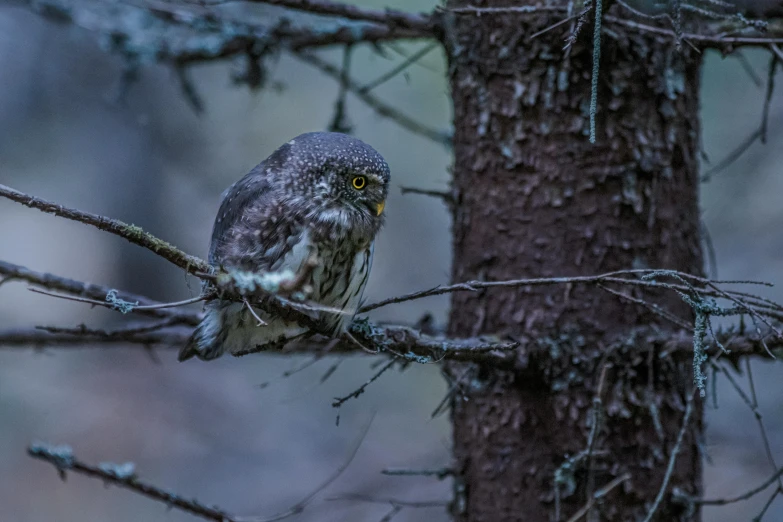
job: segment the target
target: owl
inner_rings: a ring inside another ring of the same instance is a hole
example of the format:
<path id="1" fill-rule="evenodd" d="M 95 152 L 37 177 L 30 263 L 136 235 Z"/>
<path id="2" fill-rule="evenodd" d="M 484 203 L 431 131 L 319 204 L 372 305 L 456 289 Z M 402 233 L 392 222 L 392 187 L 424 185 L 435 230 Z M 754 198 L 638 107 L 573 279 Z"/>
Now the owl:
<path id="1" fill-rule="evenodd" d="M 329 132 L 314 132 L 300 135 L 283 145 L 241 179 L 226 190 L 213 227 L 209 256 L 209 265 L 226 270 L 265 272 L 289 269 L 295 273 L 314 256 L 320 261 L 310 275 L 310 302 L 317 304 L 315 313 L 326 334 L 337 336 L 344 332 L 359 307 L 372 263 L 374 241 L 384 221 L 384 209 L 390 178 L 389 168 L 383 157 L 366 143 L 345 134 Z M 308 332 L 306 328 L 258 310 L 251 311 L 246 303 L 216 299 L 206 303 L 204 317 L 179 355 L 180 362 L 195 356 L 203 360 L 211 360 L 227 352 L 234 354 L 250 349 L 278 345 Z M 254 312 L 267 324 L 259 324 Z"/>

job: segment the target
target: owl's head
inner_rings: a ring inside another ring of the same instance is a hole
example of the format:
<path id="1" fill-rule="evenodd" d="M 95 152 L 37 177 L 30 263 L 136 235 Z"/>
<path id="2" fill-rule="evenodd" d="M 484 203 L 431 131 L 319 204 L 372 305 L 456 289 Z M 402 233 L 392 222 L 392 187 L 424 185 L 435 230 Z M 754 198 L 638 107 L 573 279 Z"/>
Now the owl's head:
<path id="1" fill-rule="evenodd" d="M 371 146 L 349 135 L 330 132 L 315 132 L 303 134 L 293 139 L 275 152 L 274 156 L 284 167 L 285 174 L 281 180 L 285 185 L 286 192 L 298 208 L 306 209 L 306 219 L 351 233 L 371 238 L 381 226 L 390 177 L 389 167 L 383 157 Z"/>

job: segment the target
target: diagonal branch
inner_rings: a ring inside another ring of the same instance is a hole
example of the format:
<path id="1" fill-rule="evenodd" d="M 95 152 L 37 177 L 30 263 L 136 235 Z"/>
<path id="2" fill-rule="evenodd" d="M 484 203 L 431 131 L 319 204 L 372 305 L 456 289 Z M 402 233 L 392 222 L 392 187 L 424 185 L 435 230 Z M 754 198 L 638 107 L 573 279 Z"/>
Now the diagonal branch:
<path id="1" fill-rule="evenodd" d="M 744 501 L 749 499 L 768 488 L 772 484 L 783 476 L 783 468 L 779 468 L 776 472 L 769 477 L 765 482 L 756 487 L 734 497 L 724 498 L 705 499 L 695 498 L 686 498 L 686 502 L 688 502 L 699 505 L 714 505 L 719 506 Z"/>
<path id="2" fill-rule="evenodd" d="M 652 506 L 647 513 L 643 522 L 649 522 L 653 520 L 656 512 L 660 505 L 667 490 L 677 459 L 679 453 L 682 447 L 684 436 L 688 429 L 693 409 L 694 392 L 690 392 L 687 398 L 685 410 L 681 427 L 678 433 L 674 447 L 672 448 L 664 478 L 657 495 Z"/>
<path id="3" fill-rule="evenodd" d="M 199 272 L 210 272 L 210 267 L 206 262 L 181 250 L 134 225 L 115 219 L 66 207 L 46 200 L 31 196 L 7 186 L 0 184 L 0 196 L 22 204 L 28 207 L 40 210 L 57 216 L 87 224 L 99 229 L 124 238 L 129 241 L 145 248 L 192 274 Z"/>
<path id="4" fill-rule="evenodd" d="M 432 128 L 418 121 L 379 99 L 352 78 L 345 78 L 343 82 L 344 88 L 353 93 L 364 103 L 378 114 L 393 121 L 410 132 L 446 146 L 450 147 L 452 143 L 451 135 L 448 131 Z M 341 81 L 341 69 L 327 62 L 312 52 L 298 52 L 293 54 L 301 60 L 320 70 L 329 76 Z"/>
<path id="5" fill-rule="evenodd" d="M 82 462 L 75 457 L 70 447 L 64 446 L 55 447 L 45 444 L 32 444 L 27 451 L 31 457 L 45 461 L 55 466 L 60 476 L 64 479 L 66 471 L 73 471 L 94 478 L 100 479 L 105 483 L 125 488 L 146 497 L 201 518 L 218 522 L 235 522 L 236 519 L 221 509 L 204 505 L 196 500 L 187 500 L 180 496 L 138 479 L 134 473 L 132 464 L 117 465 L 105 463 L 97 466 Z"/>
<path id="6" fill-rule="evenodd" d="M 188 500 L 179 495 L 138 479 L 135 472 L 135 466 L 129 462 L 124 464 L 102 463 L 96 466 L 78 460 L 69 446 L 54 446 L 38 443 L 29 446 L 27 452 L 29 456 L 48 462 L 56 468 L 61 478 L 65 479 L 66 471 L 73 471 L 94 478 L 100 479 L 105 483 L 124 488 L 151 499 L 164 503 L 170 508 L 175 508 L 201 518 L 218 522 L 275 522 L 289 518 L 300 513 L 324 490 L 340 477 L 354 459 L 368 432 L 372 421 L 372 417 L 365 425 L 347 458 L 329 477 L 304 498 L 286 510 L 270 516 L 246 517 L 234 516 L 219 508 L 212 506 L 207 506 L 195 499 Z"/>

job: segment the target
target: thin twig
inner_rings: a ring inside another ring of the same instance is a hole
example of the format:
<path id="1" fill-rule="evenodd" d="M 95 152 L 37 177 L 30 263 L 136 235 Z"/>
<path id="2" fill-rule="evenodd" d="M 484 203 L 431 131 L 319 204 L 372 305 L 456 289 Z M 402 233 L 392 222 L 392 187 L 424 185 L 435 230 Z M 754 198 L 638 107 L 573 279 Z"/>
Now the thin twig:
<path id="1" fill-rule="evenodd" d="M 112 309 L 116 308 L 116 305 L 107 301 L 101 301 L 80 297 L 61 294 L 35 288 L 29 288 L 29 291 L 40 294 L 71 301 L 86 303 L 95 306 L 100 306 Z M 189 299 L 175 302 L 155 304 L 153 305 L 138 305 L 133 303 L 128 311 L 138 310 L 142 311 L 147 310 L 155 310 L 179 307 L 206 300 L 210 296 L 199 296 Z"/>
<path id="2" fill-rule="evenodd" d="M 727 154 L 725 158 L 705 172 L 701 177 L 701 181 L 709 181 L 711 177 L 730 166 L 742 156 L 763 134 L 763 128 L 759 127 L 731 151 Z"/>
<path id="3" fill-rule="evenodd" d="M 662 287 L 688 291 L 692 289 L 680 284 L 662 285 L 654 281 L 638 278 L 642 276 L 663 273 L 688 279 L 705 285 L 709 280 L 681 272 L 650 269 L 634 269 L 632 270 L 622 270 L 591 276 L 557 277 L 522 279 L 498 281 L 469 281 L 443 286 L 437 286 L 430 289 L 411 293 L 386 299 L 378 302 L 363 306 L 358 312 L 363 313 L 385 306 L 448 293 L 467 291 L 473 292 L 481 289 L 499 287 L 509 287 L 540 286 L 566 284 L 582 284 L 615 283 L 632 286 L 651 287 Z M 704 295 L 718 297 L 721 293 L 711 290 L 701 290 Z M 740 296 L 737 292 L 727 290 L 726 294 Z M 766 283 L 759 283 L 747 281 L 742 283 L 770 285 Z M 713 283 L 729 284 L 728 280 Z M 783 313 L 783 306 L 778 309 Z"/>
<path id="4" fill-rule="evenodd" d="M 749 388 L 750 388 L 752 403 L 754 414 L 758 422 L 767 458 L 773 470 L 777 470 L 778 466 L 775 460 L 766 430 L 762 421 L 762 417 L 760 411 L 753 377 L 752 364 L 750 359 L 746 359 L 746 372 L 748 376 Z M 778 489 L 783 490 L 783 481 L 779 477 L 778 482 Z"/>
<path id="5" fill-rule="evenodd" d="M 99 478 L 105 483 L 128 489 L 133 492 L 204 519 L 219 522 L 276 522 L 301 513 L 312 500 L 340 477 L 353 460 L 362 444 L 372 422 L 372 418 L 365 426 L 344 463 L 322 483 L 304 498 L 286 510 L 271 516 L 258 516 L 244 517 L 234 516 L 219 508 L 207 506 L 196 500 L 187 500 L 180 496 L 138 479 L 132 463 L 121 465 L 106 463 L 95 466 L 82 462 L 75 457 L 70 447 L 64 446 L 55 447 L 44 444 L 33 444 L 28 449 L 28 453 L 31 457 L 46 461 L 55 466 L 60 476 L 64 479 L 66 471 L 73 471 L 94 478 Z"/>
<path id="6" fill-rule="evenodd" d="M 336 408 L 340 408 L 345 402 L 353 398 L 357 398 L 365 392 L 366 388 L 381 376 L 397 362 L 396 358 L 392 357 L 385 365 L 362 385 L 354 391 L 343 397 L 336 397 L 331 405 Z"/>
<path id="7" fill-rule="evenodd" d="M 67 334 L 75 336 L 96 337 L 103 339 L 114 339 L 118 338 L 125 339 L 139 334 L 143 334 L 157 331 L 177 324 L 177 318 L 166 319 L 136 326 L 129 326 L 110 330 L 106 330 L 89 328 L 83 324 L 75 328 L 67 327 L 45 326 L 36 326 L 36 329 L 53 334 Z"/>
<path id="8" fill-rule="evenodd" d="M 433 190 L 402 186 L 400 191 L 403 195 L 408 193 L 428 196 L 441 199 L 449 206 L 455 205 L 455 198 L 451 192 L 445 191 Z"/>
<path id="9" fill-rule="evenodd" d="M 596 501 L 606 496 L 610 492 L 623 483 L 631 479 L 630 473 L 626 473 L 614 479 L 598 490 L 594 494 L 590 495 L 586 504 L 576 512 L 573 516 L 568 519 L 568 522 L 576 522 L 590 512 Z"/>
<path id="10" fill-rule="evenodd" d="M 374 80 L 369 82 L 360 88 L 359 92 L 366 93 L 393 78 L 418 61 L 440 44 L 436 43 L 430 43 L 415 53 L 409 56 L 402 62 Z"/>
<path id="11" fill-rule="evenodd" d="M 698 505 L 725 505 L 747 500 L 753 497 L 766 489 L 775 482 L 779 480 L 783 475 L 783 468 L 780 468 L 763 483 L 756 487 L 736 496 L 727 498 L 703 499 L 695 498 L 689 498 L 688 501 Z"/>
<path id="12" fill-rule="evenodd" d="M 659 508 L 668 488 L 669 482 L 673 473 L 678 454 L 681 450 L 684 436 L 688 428 L 693 409 L 694 396 L 695 390 L 689 392 L 682 424 L 678 434 L 676 442 L 671 452 L 667 468 L 660 488 L 651 508 L 647 513 L 643 522 L 650 522 Z"/>
<path id="13" fill-rule="evenodd" d="M 782 491 L 779 487 L 778 489 L 774 490 L 762 508 L 758 515 L 756 515 L 750 522 L 761 522 L 764 516 L 778 495 L 779 494 L 783 493 L 783 489 Z"/>
<path id="14" fill-rule="evenodd" d="M 772 41 L 769 45 L 769 46 L 772 52 L 777 56 L 778 60 L 780 60 L 782 64 L 783 62 L 783 51 L 777 43 L 773 42 Z"/>
<path id="15" fill-rule="evenodd" d="M 468 6 L 448 9 L 448 12 L 459 14 L 492 15 L 500 15 L 512 13 L 517 14 L 537 14 L 545 12 L 560 12 L 565 9 L 560 6 L 534 5 L 528 6 L 487 7 Z"/>
<path id="16" fill-rule="evenodd" d="M 106 484 L 111 484 L 128 489 L 147 498 L 164 503 L 168 507 L 175 508 L 201 518 L 218 522 L 236 522 L 235 518 L 221 509 L 204 505 L 196 500 L 187 500 L 179 495 L 165 490 L 149 483 L 139 480 L 133 472 L 121 473 L 116 470 L 121 467 L 102 465 L 96 466 L 85 463 L 77 459 L 70 448 L 66 446 L 55 447 L 44 444 L 32 444 L 26 452 L 32 457 L 53 464 L 63 479 L 67 471 L 73 471 L 94 478 L 100 479 Z"/>
<path id="17" fill-rule="evenodd" d="M 569 22 L 576 20 L 579 17 L 576 15 L 571 15 L 537 32 L 531 35 L 526 39 L 530 40 L 534 39 Z"/>
<path id="18" fill-rule="evenodd" d="M 368 433 L 374 417 L 374 414 L 365 425 L 362 430 L 347 458 L 332 474 L 304 498 L 286 510 L 269 517 L 237 517 L 235 522 L 274 522 L 285 519 L 300 513 L 304 510 L 306 506 L 314 500 L 316 496 L 327 488 L 338 479 L 351 464 L 358 452 Z"/>
<path id="19" fill-rule="evenodd" d="M 768 70 L 767 82 L 762 115 L 762 121 L 760 130 L 762 143 L 766 145 L 767 139 L 767 135 L 769 112 L 772 98 L 775 87 L 775 76 L 778 62 L 783 63 L 783 59 L 778 54 L 774 52 L 774 48 L 780 50 L 776 45 L 771 44 L 770 48 L 773 49 L 770 59 Z"/>
<path id="20" fill-rule="evenodd" d="M 441 480 L 454 475 L 454 470 L 450 468 L 428 469 L 418 469 L 396 468 L 388 468 L 381 471 L 382 474 L 392 476 L 415 476 L 434 477 Z"/>
<path id="21" fill-rule="evenodd" d="M 447 132 L 431 128 L 402 113 L 394 107 L 381 101 L 371 93 L 362 91 L 362 86 L 352 79 L 347 79 L 346 88 L 352 92 L 369 107 L 378 114 L 393 121 L 410 132 L 450 147 L 451 143 L 451 137 Z M 297 52 L 293 55 L 332 77 L 339 80 L 341 74 L 340 69 L 322 59 L 313 53 L 309 52 Z"/>
<path id="22" fill-rule="evenodd" d="M 757 87 L 762 87 L 763 83 L 762 79 L 759 76 L 754 69 L 752 64 L 749 61 L 745 55 L 741 50 L 738 50 L 733 53 L 734 58 L 735 56 L 743 68 L 753 82 Z"/>
<path id="23" fill-rule="evenodd" d="M 346 45 L 343 50 L 343 60 L 339 78 L 339 87 L 337 97 L 334 105 L 334 109 L 332 119 L 328 127 L 329 131 L 333 132 L 350 133 L 352 129 L 346 114 L 346 101 L 348 89 L 348 83 L 350 79 L 350 71 L 353 45 Z"/>
<path id="24" fill-rule="evenodd" d="M 773 43 L 778 44 L 783 43 L 783 37 L 759 37 L 729 36 L 717 34 L 705 34 L 683 33 L 682 38 L 700 43 L 707 47 L 721 48 L 731 45 L 761 45 L 768 46 Z M 642 33 L 663 36 L 673 41 L 678 37 L 674 31 L 659 27 L 644 24 L 610 15 L 604 15 L 604 21 L 610 24 L 618 25 Z"/>
<path id="25" fill-rule="evenodd" d="M 587 515 L 591 511 L 594 499 L 595 476 L 594 453 L 597 442 L 598 436 L 602 428 L 603 420 L 603 402 L 602 397 L 608 371 L 610 364 L 603 364 L 600 371 L 598 385 L 593 399 L 592 418 L 591 426 L 588 438 L 586 451 L 587 469 L 588 473 L 586 490 L 587 504 Z"/>
<path id="26" fill-rule="evenodd" d="M 443 507 L 449 505 L 448 501 L 435 500 L 433 501 L 412 501 L 399 499 L 391 497 L 377 497 L 361 494 L 355 494 L 347 493 L 338 496 L 330 497 L 324 500 L 331 501 L 358 501 L 379 504 L 389 504 L 397 506 L 416 508 L 426 508 Z"/>
<path id="27" fill-rule="evenodd" d="M 138 303 L 139 307 L 143 307 L 138 314 L 164 318 L 175 317 L 183 324 L 197 325 L 201 316 L 195 312 L 170 308 L 166 309 L 155 308 L 154 305 L 161 304 L 144 296 L 117 291 L 107 287 L 74 280 L 48 273 L 35 271 L 23 266 L 10 263 L 0 260 L 0 275 L 7 276 L 5 281 L 23 281 L 38 287 L 99 301 L 105 302 L 108 295 L 114 293 L 119 300 Z"/>

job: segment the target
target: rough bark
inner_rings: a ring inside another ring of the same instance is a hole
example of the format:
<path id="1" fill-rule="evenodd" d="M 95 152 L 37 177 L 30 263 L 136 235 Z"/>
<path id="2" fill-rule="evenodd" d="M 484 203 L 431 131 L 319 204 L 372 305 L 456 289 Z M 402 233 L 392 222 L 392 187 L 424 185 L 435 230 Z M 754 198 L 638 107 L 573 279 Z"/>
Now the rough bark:
<path id="1" fill-rule="evenodd" d="M 592 26 L 589 21 L 567 61 L 562 50 L 568 24 L 529 40 L 529 36 L 559 21 L 564 14 L 504 15 L 452 16 L 445 35 L 451 63 L 451 86 L 454 105 L 455 194 L 453 280 L 586 275 L 636 267 L 667 268 L 699 274 L 702 268 L 698 202 L 698 114 L 699 60 L 686 46 L 678 53 L 672 44 L 636 35 L 603 36 L 596 145 L 588 141 Z M 567 458 L 586 449 L 600 368 L 610 363 L 602 397 L 604 416 L 591 459 L 580 460 L 562 485 L 561 520 L 570 518 L 594 491 L 628 472 L 631 478 L 599 501 L 585 520 L 633 521 L 643 517 L 659 490 L 683 417 L 685 396 L 693 381 L 689 363 L 658 357 L 653 348 L 634 344 L 631 333 L 640 326 L 675 330 L 648 309 L 594 288 L 503 288 L 453 295 L 449 334 L 464 336 L 495 332 L 538 336 L 542 350 L 520 362 L 518 370 L 453 363 L 445 373 L 459 391 L 452 402 L 456 499 L 451 509 L 457 521 L 547 521 L 555 519 L 554 474 Z M 697 495 L 701 489 L 701 467 L 697 444 L 701 428 L 701 409 L 697 406 L 669 485 Z M 688 513 L 667 494 L 654 520 L 697 520 L 699 513 Z M 690 311 L 674 292 L 644 295 L 690 321 Z M 619 350 L 615 340 L 629 339 Z"/>

